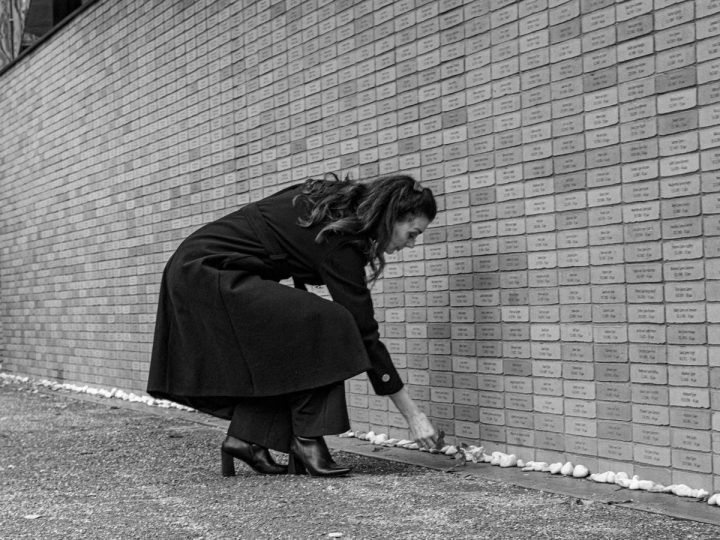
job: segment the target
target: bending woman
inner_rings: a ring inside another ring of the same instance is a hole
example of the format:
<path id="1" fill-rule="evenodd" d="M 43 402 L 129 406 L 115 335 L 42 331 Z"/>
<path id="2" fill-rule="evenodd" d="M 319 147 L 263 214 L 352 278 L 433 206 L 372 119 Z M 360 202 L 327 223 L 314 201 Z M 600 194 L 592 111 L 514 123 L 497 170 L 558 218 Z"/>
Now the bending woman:
<path id="1" fill-rule="evenodd" d="M 288 468 L 275 462 L 268 449 L 288 453 L 289 472 L 333 477 L 350 471 L 334 462 L 322 436 L 346 432 L 350 427 L 345 401 L 344 380 L 366 371 L 376 394 L 389 396 L 407 421 L 413 437 L 421 446 L 431 447 L 437 440 L 436 430 L 407 393 L 385 346 L 380 341 L 365 270 L 370 265 L 372 281 L 381 275 L 385 255 L 411 246 L 437 214 L 433 193 L 407 175 L 385 176 L 370 182 L 338 181 L 334 174 L 285 189 L 200 228 L 183 241 L 166 265 L 162 279 L 147 393 L 183 404 L 230 421 L 227 437 L 222 445 L 222 472 L 226 476 L 235 474 L 233 457 L 243 461 L 259 474 L 287 474 Z M 326 285 L 333 302 L 305 290 L 304 284 Z M 292 277 L 295 288 L 278 282 Z"/>

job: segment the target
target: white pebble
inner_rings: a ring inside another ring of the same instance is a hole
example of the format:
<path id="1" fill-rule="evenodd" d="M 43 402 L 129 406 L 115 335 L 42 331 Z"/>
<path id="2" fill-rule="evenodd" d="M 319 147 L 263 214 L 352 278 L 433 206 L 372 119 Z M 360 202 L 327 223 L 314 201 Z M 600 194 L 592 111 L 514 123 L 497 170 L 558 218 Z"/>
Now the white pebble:
<path id="1" fill-rule="evenodd" d="M 578 478 L 583 478 L 589 475 L 589 471 L 586 466 L 579 464 L 574 467 L 572 474 L 573 477 Z"/>
<path id="2" fill-rule="evenodd" d="M 572 474 L 574 469 L 574 465 L 570 462 L 566 462 L 562 467 L 561 466 L 560 473 L 565 476 L 568 476 Z"/>
<path id="3" fill-rule="evenodd" d="M 607 481 L 608 473 L 607 471 L 603 473 L 594 473 L 590 475 L 590 479 L 598 483 L 606 483 Z"/>
<path id="4" fill-rule="evenodd" d="M 720 506 L 720 493 L 717 493 L 713 495 L 707 501 L 709 505 L 716 505 Z"/>
<path id="5" fill-rule="evenodd" d="M 461 448 L 460 451 L 463 455 L 466 462 L 469 461 L 474 462 L 472 463 L 477 463 L 477 457 L 470 452 L 467 448 Z"/>
<path id="6" fill-rule="evenodd" d="M 614 473 L 614 482 L 618 484 L 618 480 L 624 481 L 625 480 L 629 480 L 629 476 L 625 472 L 621 471 L 622 472 Z"/>
<path id="7" fill-rule="evenodd" d="M 549 466 L 549 472 L 552 474 L 556 474 L 560 473 L 560 472 L 563 467 L 563 463 L 559 462 L 555 463 L 554 463 Z"/>
<path id="8" fill-rule="evenodd" d="M 454 455 L 459 452 L 458 451 L 457 447 L 453 445 L 449 445 L 443 452 L 444 454 L 450 456 Z"/>
<path id="9" fill-rule="evenodd" d="M 513 453 L 508 455 L 503 455 L 500 459 L 499 466 L 503 468 L 512 467 L 517 464 L 517 458 Z"/>
<path id="10" fill-rule="evenodd" d="M 678 484 L 680 485 L 675 485 L 671 486 L 671 490 L 675 495 L 687 497 L 693 496 L 693 490 L 689 486 L 682 484 Z"/>
<path id="11" fill-rule="evenodd" d="M 475 462 L 482 461 L 483 458 L 484 448 L 483 446 L 471 446 L 469 450 L 469 451 L 473 457 L 473 461 Z"/>
<path id="12" fill-rule="evenodd" d="M 627 477 L 627 475 L 626 474 L 624 478 L 618 474 L 619 475 L 616 475 L 615 483 L 620 486 L 625 488 L 629 487 L 631 483 L 631 479 Z"/>

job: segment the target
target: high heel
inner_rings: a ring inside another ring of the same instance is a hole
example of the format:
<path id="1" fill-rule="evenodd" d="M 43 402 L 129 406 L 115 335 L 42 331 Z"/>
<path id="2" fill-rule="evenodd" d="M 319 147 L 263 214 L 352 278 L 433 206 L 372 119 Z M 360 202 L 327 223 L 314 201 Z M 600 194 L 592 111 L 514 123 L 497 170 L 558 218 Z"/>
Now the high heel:
<path id="1" fill-rule="evenodd" d="M 225 477 L 235 476 L 236 474 L 234 463 L 234 459 L 232 455 L 231 455 L 221 448 L 221 464 L 222 476 Z"/>
<path id="2" fill-rule="evenodd" d="M 288 459 L 288 474 L 295 475 L 302 475 L 307 474 L 307 469 L 300 460 L 291 452 Z"/>
<path id="3" fill-rule="evenodd" d="M 352 469 L 348 467 L 342 467 L 335 463 L 322 437 L 302 437 L 296 436 L 292 438 L 289 456 L 289 466 L 288 471 L 292 474 L 302 474 L 307 473 L 312 476 L 340 476 L 348 474 Z"/>
<path id="4" fill-rule="evenodd" d="M 256 472 L 263 474 L 287 474 L 288 467 L 275 462 L 267 448 L 232 437 L 228 436 L 223 443 L 221 449 L 221 466 L 222 476 L 235 476 L 234 458 L 242 460 Z"/>

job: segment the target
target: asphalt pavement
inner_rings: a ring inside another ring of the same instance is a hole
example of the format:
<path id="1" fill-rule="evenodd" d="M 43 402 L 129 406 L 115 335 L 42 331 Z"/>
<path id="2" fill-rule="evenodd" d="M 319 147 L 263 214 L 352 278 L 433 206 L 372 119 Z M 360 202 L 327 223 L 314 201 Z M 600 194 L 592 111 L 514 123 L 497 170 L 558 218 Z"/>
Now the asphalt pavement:
<path id="1" fill-rule="evenodd" d="M 0 538 L 5 539 L 148 539 L 295 539 L 318 538 L 369 539 L 381 538 L 574 539 L 720 539 L 720 508 L 673 495 L 642 493 L 592 482 L 473 463 L 461 466 L 446 456 L 372 445 L 359 439 L 330 437 L 328 441 L 336 461 L 353 466 L 353 474 L 344 478 L 315 478 L 304 476 L 269 477 L 256 474 L 238 461 L 238 476 L 225 478 L 220 475 L 220 449 L 227 423 L 198 413 L 44 388 L 36 383 L 0 378 Z"/>

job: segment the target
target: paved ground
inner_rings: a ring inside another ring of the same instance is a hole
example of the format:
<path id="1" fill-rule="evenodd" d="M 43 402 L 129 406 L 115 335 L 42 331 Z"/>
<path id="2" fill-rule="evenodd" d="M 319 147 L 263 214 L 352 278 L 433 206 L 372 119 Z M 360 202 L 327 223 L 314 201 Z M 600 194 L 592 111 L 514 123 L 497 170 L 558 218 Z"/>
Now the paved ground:
<path id="1" fill-rule="evenodd" d="M 224 479 L 219 473 L 219 446 L 223 437 L 222 424 L 195 413 L 171 411 L 118 401 L 39 389 L 31 385 L 0 379 L 0 539 L 144 538 L 163 539 L 238 538 L 325 538 L 364 539 L 384 538 L 573 539 L 720 539 L 720 527 L 623 507 L 630 496 L 577 491 L 578 487 L 591 482 L 577 481 L 574 488 L 557 484 L 563 495 L 520 486 L 510 470 L 487 466 L 466 467 L 451 474 L 442 471 L 450 463 L 446 457 L 399 450 L 378 450 L 351 438 L 331 440 L 333 446 L 344 445 L 345 451 L 334 450 L 336 460 L 356 467 L 348 478 L 263 477 L 238 464 L 238 477 Z M 407 463 L 418 459 L 433 469 Z M 664 495 L 669 505 L 681 498 Z M 398 460 L 376 459 L 376 455 Z"/>

